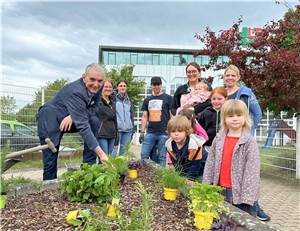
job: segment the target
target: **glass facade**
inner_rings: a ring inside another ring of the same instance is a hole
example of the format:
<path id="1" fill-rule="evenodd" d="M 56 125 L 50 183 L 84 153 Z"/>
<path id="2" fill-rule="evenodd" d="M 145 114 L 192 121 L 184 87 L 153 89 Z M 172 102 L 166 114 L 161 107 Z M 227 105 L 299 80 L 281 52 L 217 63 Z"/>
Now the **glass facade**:
<path id="1" fill-rule="evenodd" d="M 103 63 L 107 65 L 133 64 L 159 65 L 171 65 L 175 66 L 184 65 L 191 62 L 196 62 L 201 65 L 209 64 L 209 56 L 199 56 L 195 57 L 191 54 L 178 54 L 156 53 L 132 52 L 103 51 L 102 55 L 103 59 Z M 227 56 L 222 56 L 218 58 L 218 63 L 228 60 Z"/>

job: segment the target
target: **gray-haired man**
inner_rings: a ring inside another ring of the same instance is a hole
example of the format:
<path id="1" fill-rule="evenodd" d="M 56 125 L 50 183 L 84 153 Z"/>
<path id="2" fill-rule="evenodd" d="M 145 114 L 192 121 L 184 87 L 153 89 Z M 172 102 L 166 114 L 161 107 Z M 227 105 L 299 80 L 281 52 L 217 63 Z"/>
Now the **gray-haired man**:
<path id="1" fill-rule="evenodd" d="M 68 84 L 61 89 L 54 98 L 43 105 L 39 110 L 37 114 L 38 132 L 41 144 L 45 144 L 45 138 L 50 138 L 58 150 L 62 136 L 66 132 L 79 132 L 87 146 L 94 151 L 101 160 L 106 160 L 107 156 L 99 146 L 96 138 L 93 133 L 94 129 L 91 125 L 90 120 L 89 111 L 94 109 L 98 103 L 99 97 L 99 91 L 102 86 L 105 75 L 105 70 L 98 64 L 94 63 L 87 66 L 85 72 L 80 79 L 77 80 Z M 43 163 L 44 165 L 43 180 L 49 180 L 57 178 L 57 161 L 58 153 L 54 153 L 49 149 L 45 149 L 43 152 Z M 65 118 L 69 116 L 72 118 L 72 127 L 68 127 Z"/>

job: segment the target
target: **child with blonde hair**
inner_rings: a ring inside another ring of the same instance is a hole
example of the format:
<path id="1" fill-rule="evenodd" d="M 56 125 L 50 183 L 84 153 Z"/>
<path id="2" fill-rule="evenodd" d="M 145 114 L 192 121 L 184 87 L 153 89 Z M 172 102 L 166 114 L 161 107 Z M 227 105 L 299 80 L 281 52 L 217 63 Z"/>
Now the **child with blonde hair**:
<path id="1" fill-rule="evenodd" d="M 205 141 L 204 139 L 200 137 L 193 134 L 193 130 L 191 126 L 191 122 L 187 118 L 186 116 L 179 115 L 173 117 L 169 122 L 167 128 L 168 133 L 170 137 L 166 142 L 167 154 L 166 160 L 169 168 L 174 169 L 182 175 L 186 176 L 192 179 L 195 179 L 199 177 L 199 164 L 202 157 L 202 146 Z"/>
<path id="2" fill-rule="evenodd" d="M 251 120 L 246 105 L 240 100 L 228 100 L 223 105 L 221 109 L 221 131 L 218 133 L 213 141 L 206 163 L 203 176 L 203 183 L 218 185 L 224 187 L 223 193 L 225 197 L 225 200 L 237 207 L 255 216 L 257 211 L 255 210 L 254 203 L 258 200 L 260 184 L 260 160 L 258 147 L 256 141 L 250 134 Z"/>
<path id="3" fill-rule="evenodd" d="M 203 103 L 208 100 L 210 96 L 210 92 L 207 84 L 203 82 L 198 82 L 196 85 L 194 90 L 191 90 L 191 92 L 187 94 L 182 95 L 180 99 L 180 106 L 177 110 L 176 115 L 178 115 L 181 110 L 188 108 L 194 108 L 194 106 L 200 103 Z"/>

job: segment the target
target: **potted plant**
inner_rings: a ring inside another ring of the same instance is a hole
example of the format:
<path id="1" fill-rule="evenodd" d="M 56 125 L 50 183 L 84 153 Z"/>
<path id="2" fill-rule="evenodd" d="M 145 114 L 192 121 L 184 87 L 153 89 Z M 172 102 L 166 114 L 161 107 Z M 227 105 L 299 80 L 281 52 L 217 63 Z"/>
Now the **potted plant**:
<path id="1" fill-rule="evenodd" d="M 184 188 L 186 185 L 186 178 L 182 177 L 178 172 L 168 169 L 162 169 L 159 174 L 164 188 L 164 198 L 167 200 L 173 201 L 176 200 L 178 190 Z"/>
<path id="2" fill-rule="evenodd" d="M 132 179 L 136 179 L 138 176 L 138 170 L 137 170 L 140 166 L 140 162 L 136 161 L 130 161 L 128 164 L 128 177 Z"/>
<path id="3" fill-rule="evenodd" d="M 0 191 L 1 192 L 0 199 L 0 209 L 1 209 L 5 208 L 7 199 L 6 192 L 7 194 L 7 186 L 5 181 L 1 176 L 0 188 L 1 186 Z"/>
<path id="4" fill-rule="evenodd" d="M 195 182 L 194 186 L 189 190 L 189 194 L 191 201 L 190 206 L 193 210 L 195 217 L 195 226 L 200 229 L 210 229 L 212 225 L 214 218 L 219 218 L 219 214 L 227 210 L 223 204 L 224 196 L 220 194 L 222 187 L 214 185 L 202 184 Z"/>

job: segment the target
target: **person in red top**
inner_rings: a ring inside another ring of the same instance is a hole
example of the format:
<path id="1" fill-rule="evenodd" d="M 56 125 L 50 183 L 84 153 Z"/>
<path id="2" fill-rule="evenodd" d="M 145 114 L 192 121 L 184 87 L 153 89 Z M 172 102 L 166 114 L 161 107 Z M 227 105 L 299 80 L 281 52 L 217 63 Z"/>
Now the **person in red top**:
<path id="1" fill-rule="evenodd" d="M 260 163 L 258 146 L 254 137 L 250 135 L 251 122 L 247 107 L 241 100 L 228 100 L 223 105 L 221 109 L 221 118 L 220 122 L 222 128 L 215 138 L 210 149 L 206 163 L 203 176 L 203 183 L 219 185 L 225 188 L 222 193 L 225 197 L 225 200 L 237 207 L 251 214 L 251 215 L 256 216 L 257 211 L 255 208 L 254 203 L 258 200 L 260 184 Z"/>

